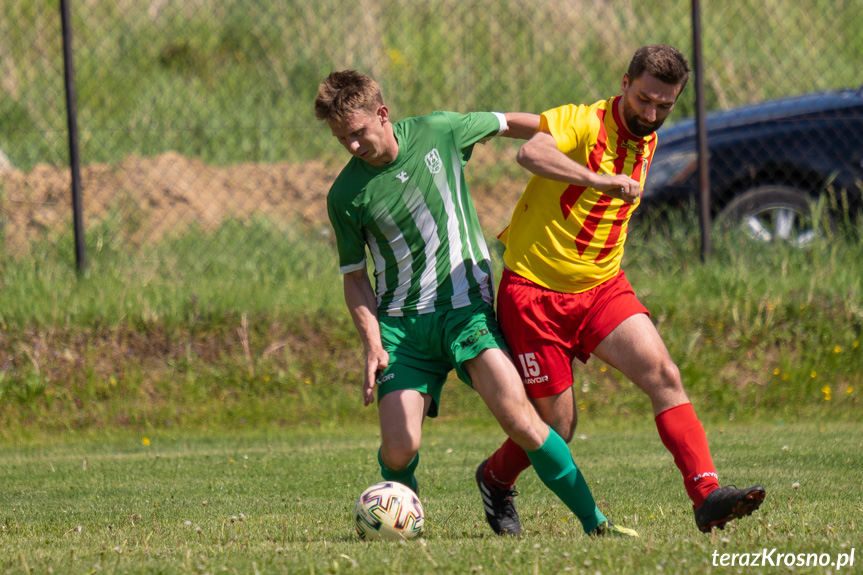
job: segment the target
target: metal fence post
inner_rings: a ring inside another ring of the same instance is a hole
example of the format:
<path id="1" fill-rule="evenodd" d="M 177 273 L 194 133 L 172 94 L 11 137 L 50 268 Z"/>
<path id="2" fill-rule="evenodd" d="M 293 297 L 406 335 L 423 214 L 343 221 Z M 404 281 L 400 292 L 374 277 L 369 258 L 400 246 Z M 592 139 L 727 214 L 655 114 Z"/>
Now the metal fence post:
<path id="1" fill-rule="evenodd" d="M 64 61 L 64 76 L 66 96 L 70 167 L 76 261 L 78 272 L 82 271 L 87 267 L 84 235 L 81 192 L 79 142 L 77 124 L 77 97 L 72 45 L 72 29 L 69 5 L 67 0 L 60 0 Z"/>
<path id="2" fill-rule="evenodd" d="M 705 118 L 706 112 L 704 88 L 701 19 L 700 0 L 692 0 L 692 19 L 696 102 L 696 114 L 699 187 L 699 208 L 702 248 L 702 260 L 708 263 L 712 254 L 712 247 L 710 233 L 711 227 L 709 171 L 707 137 Z"/>

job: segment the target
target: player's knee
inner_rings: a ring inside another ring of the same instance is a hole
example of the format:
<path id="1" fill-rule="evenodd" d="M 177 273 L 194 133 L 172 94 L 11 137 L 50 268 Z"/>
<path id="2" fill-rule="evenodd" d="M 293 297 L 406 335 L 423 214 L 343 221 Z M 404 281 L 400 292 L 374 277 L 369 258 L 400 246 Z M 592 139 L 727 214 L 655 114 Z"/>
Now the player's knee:
<path id="1" fill-rule="evenodd" d="M 509 411 L 509 412 L 496 414 L 496 418 L 502 430 L 517 444 L 526 450 L 535 443 L 535 437 L 537 434 L 536 426 L 532 423 L 526 412 Z"/>
<path id="2" fill-rule="evenodd" d="M 390 469 L 397 471 L 401 470 L 408 466 L 414 459 L 419 449 L 419 445 L 415 445 L 409 441 L 399 441 L 395 442 L 384 442 L 381 447 L 380 456 L 384 464 Z"/>
<path id="3" fill-rule="evenodd" d="M 683 388 L 679 370 L 675 363 L 669 358 L 658 362 L 643 372 L 636 383 L 652 398 L 664 397 L 670 394 L 675 395 L 683 392 Z"/>
<path id="4" fill-rule="evenodd" d="M 665 388 L 682 389 L 682 382 L 680 372 L 678 366 L 669 358 L 665 361 L 661 363 L 660 369 L 661 379 Z"/>
<path id="5" fill-rule="evenodd" d="M 669 358 L 667 358 L 656 366 L 651 377 L 654 389 L 664 394 L 682 392 L 683 388 L 680 372 L 676 364 Z"/>
<path id="6" fill-rule="evenodd" d="M 394 471 L 399 471 L 407 467 L 413 460 L 417 452 L 413 452 L 412 454 L 406 453 L 401 453 L 386 455 L 382 453 L 381 458 L 386 466 L 388 468 Z"/>
<path id="7" fill-rule="evenodd" d="M 530 425 L 526 417 L 522 417 L 520 414 L 514 413 L 508 413 L 497 417 L 499 424 L 505 433 L 517 441 L 517 438 L 530 432 Z"/>
<path id="8" fill-rule="evenodd" d="M 519 417 L 510 421 L 508 425 L 501 424 L 504 430 L 511 439 L 521 447 L 528 451 L 539 449 L 542 445 L 548 433 L 548 429 L 552 426 L 542 420 L 537 413 L 528 407 Z"/>

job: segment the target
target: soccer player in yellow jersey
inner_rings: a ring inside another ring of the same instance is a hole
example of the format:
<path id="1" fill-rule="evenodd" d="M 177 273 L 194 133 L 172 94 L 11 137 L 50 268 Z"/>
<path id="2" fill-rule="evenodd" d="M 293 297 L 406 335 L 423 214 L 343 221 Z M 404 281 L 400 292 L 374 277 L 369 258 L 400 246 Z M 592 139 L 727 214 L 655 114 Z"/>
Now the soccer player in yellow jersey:
<path id="1" fill-rule="evenodd" d="M 534 174 L 514 210 L 509 227 L 499 236 L 506 246 L 498 300 L 498 319 L 528 394 L 542 418 L 568 442 L 573 436 L 577 419 L 573 390 L 572 359 L 586 362 L 592 353 L 624 374 L 649 396 L 660 437 L 683 475 L 684 485 L 693 505 L 697 527 L 704 532 L 751 513 L 764 501 L 765 489 L 759 485 L 743 489 L 720 487 L 706 436 L 683 387 L 680 373 L 620 266 L 630 217 L 637 207 L 657 143 L 656 132 L 672 110 L 691 73 L 685 58 L 677 49 L 662 44 L 639 48 L 622 79 L 621 94 L 590 105 L 565 105 L 542 113 L 538 132 L 519 149 L 518 163 Z M 488 523 L 519 523 L 513 501 L 515 480 L 531 463 L 514 441 L 508 440 L 477 469 L 477 481 L 484 498 L 496 505 L 486 505 Z M 487 512 L 492 507 L 501 518 Z"/>

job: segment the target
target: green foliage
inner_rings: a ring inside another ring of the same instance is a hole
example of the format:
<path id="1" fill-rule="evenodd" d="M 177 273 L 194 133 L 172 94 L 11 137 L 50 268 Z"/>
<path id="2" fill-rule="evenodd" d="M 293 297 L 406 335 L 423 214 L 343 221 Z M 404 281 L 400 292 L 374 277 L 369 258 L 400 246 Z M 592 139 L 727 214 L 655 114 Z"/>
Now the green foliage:
<path id="1" fill-rule="evenodd" d="M 244 221 L 230 220 L 210 234 L 199 229 L 130 254 L 128 234 L 117 227 L 118 218 L 110 217 L 87 232 L 88 269 L 79 277 L 75 274 L 72 234 L 44 238 L 32 246 L 30 253 L 47 254 L 44 258 L 8 255 L 0 256 L 0 285 L 5 287 L 0 294 L 0 323 L 21 329 L 28 326 L 57 327 L 64 324 L 116 326 L 128 321 L 135 325 L 166 322 L 169 329 L 186 323 L 191 316 L 206 322 L 227 313 L 249 313 L 273 312 L 275 319 L 291 316 L 335 315 L 342 307 L 341 281 L 334 258 L 334 247 L 324 237 L 307 236 L 297 225 L 281 229 L 264 217 Z"/>
<path id="2" fill-rule="evenodd" d="M 307 428 L 215 431 L 193 434 L 151 430 L 140 433 L 81 434 L 59 441 L 41 436 L 0 447 L 0 531 L 4 572 L 121 573 L 459 573 L 698 573 L 726 571 L 717 564 L 723 553 L 751 554 L 775 548 L 777 553 L 828 553 L 832 561 L 855 550 L 855 565 L 835 572 L 856 572 L 860 562 L 859 486 L 849 479 L 849 470 L 861 469 L 860 430 L 856 425 L 812 421 L 795 425 L 767 421 L 753 426 L 705 424 L 721 480 L 743 485 L 762 483 L 768 492 L 766 503 L 752 516 L 732 523 L 711 536 L 697 532 L 680 477 L 648 418 L 619 430 L 584 422 L 572 449 L 602 511 L 615 522 L 638 530 L 638 540 L 589 540 L 571 513 L 543 486 L 531 469 L 520 476 L 518 504 L 525 532 L 524 538 L 500 538 L 486 526 L 473 478 L 474 467 L 502 442 L 503 433 L 488 421 L 472 425 L 458 420 L 427 422 L 419 477 L 427 530 L 422 540 L 396 544 L 361 542 L 353 532 L 351 515 L 357 495 L 380 477 L 375 454 L 378 442 L 373 423 L 333 429 Z M 824 573 L 810 564 L 794 573 Z"/>
<path id="3" fill-rule="evenodd" d="M 442 109 L 461 111 L 484 109 L 540 111 L 569 102 L 593 101 L 615 94 L 632 52 L 644 43 L 667 42 L 691 54 L 690 2 L 664 2 L 661 12 L 648 2 L 614 6 L 599 2 L 567 5 L 544 2 L 408 2 L 404 0 L 372 3 L 197 0 L 189 2 L 92 2 L 72 4 L 80 135 L 84 163 L 115 163 L 131 154 L 153 156 L 171 149 L 213 163 L 301 161 L 338 152 L 312 117 L 312 104 L 318 84 L 331 70 L 352 67 L 377 77 L 396 118 Z M 748 0 L 741 5 L 711 5 L 704 8 L 706 90 L 709 110 L 819 89 L 859 86 L 858 64 L 863 58 L 863 13 L 852 2 L 775 0 L 766 2 Z M 66 122 L 59 12 L 54 2 L 0 0 L 4 98 L 0 98 L 0 146 L 18 168 L 28 170 L 38 162 L 65 163 Z M 679 102 L 677 119 L 694 113 L 692 88 Z"/>
<path id="4" fill-rule="evenodd" d="M 0 256 L 0 367 L 0 417 L 4 436 L 15 437 L 34 427 L 55 430 L 170 427 L 193 429 L 225 425 L 337 425 L 353 419 L 374 420 L 374 409 L 360 410 L 361 347 L 345 307 L 332 240 L 297 226 L 280 227 L 267 219 L 227 220 L 216 231 L 195 230 L 129 254 L 127 233 L 111 218 L 88 235 L 90 266 L 80 277 L 75 273 L 70 237 L 44 239 L 30 251 L 43 257 Z M 861 234 L 842 234 L 817 242 L 807 249 L 739 247 L 718 242 L 710 265 L 700 263 L 697 227 L 691 215 L 664 222 L 636 222 L 630 236 L 624 269 L 659 328 L 699 413 L 727 419 L 754 419 L 778 414 L 790 421 L 824 415 L 840 419 L 855 418 L 863 388 L 863 282 Z M 649 413 L 649 400 L 615 370 L 596 359 L 575 366 L 579 407 L 590 418 Z M 453 377 L 442 412 L 468 419 L 487 412 L 477 397 Z M 493 266 L 500 272 L 499 244 L 493 241 Z"/>
<path id="5" fill-rule="evenodd" d="M 654 312 L 654 319 L 682 373 L 688 390 L 714 409 L 722 409 L 730 418 L 739 412 L 758 413 L 760 409 L 777 410 L 799 415 L 820 404 L 855 406 L 862 381 L 858 374 L 863 366 L 863 282 L 857 254 L 862 247 L 859 234 L 851 233 L 825 237 L 804 251 L 784 245 L 763 246 L 750 243 L 715 241 L 713 258 L 707 266 L 699 263 L 700 244 L 694 219 L 672 221 L 665 233 L 644 238 L 643 228 L 630 237 L 624 269 L 644 303 Z"/>

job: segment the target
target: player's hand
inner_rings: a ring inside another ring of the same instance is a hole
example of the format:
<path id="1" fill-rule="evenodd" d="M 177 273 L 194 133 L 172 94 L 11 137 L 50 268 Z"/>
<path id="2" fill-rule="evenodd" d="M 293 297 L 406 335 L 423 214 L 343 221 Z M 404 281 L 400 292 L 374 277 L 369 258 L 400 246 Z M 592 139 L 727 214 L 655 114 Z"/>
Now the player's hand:
<path id="1" fill-rule="evenodd" d="M 374 403 L 374 388 L 377 382 L 377 378 L 380 372 L 384 370 L 388 365 L 389 355 L 384 349 L 380 349 L 368 351 L 366 355 L 366 369 L 363 389 L 364 407 Z"/>
<path id="2" fill-rule="evenodd" d="M 625 175 L 614 175 L 616 176 L 602 178 L 602 186 L 597 188 L 605 194 L 613 198 L 620 199 L 629 204 L 634 204 L 641 196 L 643 192 L 639 182 Z"/>

